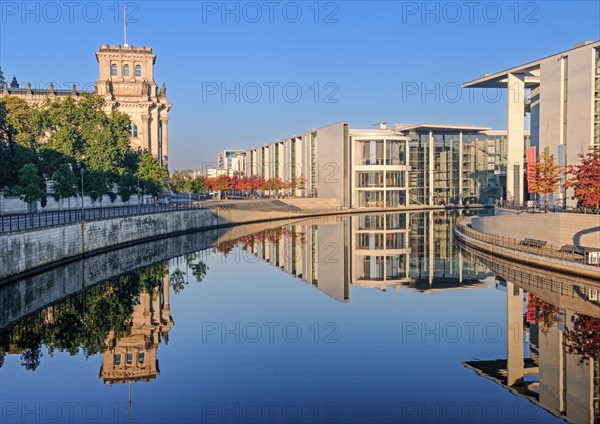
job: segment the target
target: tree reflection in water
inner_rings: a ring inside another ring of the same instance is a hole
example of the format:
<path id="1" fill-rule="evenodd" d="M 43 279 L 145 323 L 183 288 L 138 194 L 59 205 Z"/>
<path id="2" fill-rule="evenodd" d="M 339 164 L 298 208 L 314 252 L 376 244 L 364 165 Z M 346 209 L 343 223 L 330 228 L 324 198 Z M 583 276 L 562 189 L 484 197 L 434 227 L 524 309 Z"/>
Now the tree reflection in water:
<path id="1" fill-rule="evenodd" d="M 35 370 L 40 366 L 43 346 L 47 346 L 47 352 L 51 356 L 57 351 L 76 355 L 82 352 L 86 358 L 104 352 L 108 349 L 107 342 L 122 339 L 130 335 L 133 327 L 133 312 L 139 304 L 140 296 L 145 293 L 154 296 L 163 289 L 163 284 L 169 284 L 168 273 L 168 263 L 161 262 L 140 270 L 132 271 L 93 286 L 33 314 L 14 325 L 0 332 L 0 367 L 3 366 L 6 354 L 20 354 L 22 366 L 29 370 Z M 200 254 L 185 255 L 185 261 L 199 283 L 204 277 L 208 268 L 201 258 Z M 174 283 L 174 292 L 179 294 L 187 283 L 177 274 L 175 278 L 171 277 L 170 281 Z"/>

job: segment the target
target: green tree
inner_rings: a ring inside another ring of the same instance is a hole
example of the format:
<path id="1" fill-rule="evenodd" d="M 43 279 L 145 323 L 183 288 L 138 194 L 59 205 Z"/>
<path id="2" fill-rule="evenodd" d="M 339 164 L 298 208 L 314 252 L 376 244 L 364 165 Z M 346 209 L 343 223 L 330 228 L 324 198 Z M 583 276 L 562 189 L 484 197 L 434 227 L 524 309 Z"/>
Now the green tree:
<path id="1" fill-rule="evenodd" d="M 205 179 L 203 176 L 196 176 L 193 181 L 193 192 L 199 195 L 206 192 L 208 190 L 207 187 Z"/>
<path id="2" fill-rule="evenodd" d="M 94 202 L 97 200 L 102 198 L 103 194 L 108 193 L 108 183 L 106 175 L 103 172 L 93 171 L 84 173 L 84 192 L 90 195 L 91 200 Z"/>
<path id="3" fill-rule="evenodd" d="M 138 173 L 139 172 L 141 183 L 144 193 L 148 193 L 154 195 L 158 195 L 162 190 L 166 188 L 165 180 L 167 179 L 168 175 L 167 171 L 162 167 L 149 151 L 145 151 L 141 154 Z"/>
<path id="4" fill-rule="evenodd" d="M 120 177 L 119 182 L 119 193 L 123 201 L 126 202 L 130 200 L 130 196 L 137 193 L 137 177 L 133 175 L 128 172 L 124 172 Z"/>
<path id="5" fill-rule="evenodd" d="M 192 271 L 192 273 L 198 283 L 202 282 L 203 278 L 205 277 L 208 270 L 208 266 L 201 260 L 200 252 L 196 252 L 194 253 L 185 255 L 186 264 Z"/>
<path id="6" fill-rule="evenodd" d="M 6 83 L 6 82 L 1 66 L 0 69 L 0 89 L 4 89 L 3 88 Z"/>
<path id="7" fill-rule="evenodd" d="M 179 193 L 185 191 L 185 184 L 188 176 L 191 171 L 185 170 L 174 170 L 169 179 L 169 184 L 172 191 Z"/>
<path id="8" fill-rule="evenodd" d="M 176 269 L 170 276 L 170 285 L 176 295 L 183 291 L 184 287 L 186 286 L 185 275 L 180 269 Z"/>
<path id="9" fill-rule="evenodd" d="M 18 183 L 18 175 L 19 171 L 26 163 L 37 163 L 37 155 L 35 149 L 35 138 L 33 134 L 36 132 L 32 130 L 32 120 L 33 113 L 31 108 L 24 100 L 11 96 L 0 99 L 0 157 L 2 166 L 0 168 L 0 188 L 6 188 L 10 190 Z"/>
<path id="10" fill-rule="evenodd" d="M 42 199 L 46 195 L 45 190 L 42 189 L 42 181 L 38 173 L 38 169 L 34 164 L 30 163 L 23 166 L 19 172 L 19 181 L 17 186 L 15 186 L 15 191 L 21 198 L 23 200 L 28 203 L 29 210 L 31 211 L 31 203 Z"/>
<path id="11" fill-rule="evenodd" d="M 74 196 L 78 193 L 77 186 L 77 178 L 71 168 L 68 164 L 62 164 L 54 174 L 52 178 L 54 183 L 54 193 L 56 198 L 61 199 L 68 198 L 68 207 L 70 210 L 70 198 Z"/>

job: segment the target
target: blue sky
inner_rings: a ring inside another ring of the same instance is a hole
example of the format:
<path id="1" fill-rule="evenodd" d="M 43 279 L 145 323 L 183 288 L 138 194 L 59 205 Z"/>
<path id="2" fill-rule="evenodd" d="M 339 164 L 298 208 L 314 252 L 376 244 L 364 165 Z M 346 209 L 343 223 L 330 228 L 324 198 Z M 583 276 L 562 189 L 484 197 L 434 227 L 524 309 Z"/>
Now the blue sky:
<path id="1" fill-rule="evenodd" d="M 176 2 L 149 1 L 129 2 L 28 2 L 0 0 L 0 64 L 8 81 L 15 74 L 20 82 L 90 85 L 96 80 L 98 72 L 94 53 L 101 44 L 123 44 L 122 7 L 128 5 L 128 43 L 152 47 L 157 56 L 155 75 L 157 84 L 166 83 L 171 104 L 169 141 L 171 169 L 184 168 L 200 169 L 202 163 L 214 161 L 218 151 L 224 148 L 247 148 L 342 120 L 350 121 L 354 128 L 370 128 L 375 122 L 404 123 L 470 123 L 505 129 L 505 97 L 485 96 L 481 91 L 457 91 L 458 85 L 468 80 L 571 48 L 577 42 L 600 39 L 600 1 L 448 2 L 341 1 Z M 230 90 L 223 98 L 222 89 Z"/>

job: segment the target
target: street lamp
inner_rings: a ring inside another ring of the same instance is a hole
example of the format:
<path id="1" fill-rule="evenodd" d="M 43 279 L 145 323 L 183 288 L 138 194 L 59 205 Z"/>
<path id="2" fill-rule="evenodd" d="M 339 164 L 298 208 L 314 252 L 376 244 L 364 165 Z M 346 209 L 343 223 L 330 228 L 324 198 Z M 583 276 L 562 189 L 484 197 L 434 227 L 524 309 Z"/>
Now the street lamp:
<path id="1" fill-rule="evenodd" d="M 138 212 L 139 215 L 140 211 L 140 207 L 141 209 L 140 202 L 140 175 L 138 171 L 137 173 L 137 194 Z"/>
<path id="2" fill-rule="evenodd" d="M 84 218 L 84 171 L 83 167 L 80 168 L 81 182 L 81 197 L 82 201 L 81 201 L 82 223 L 85 219 Z"/>

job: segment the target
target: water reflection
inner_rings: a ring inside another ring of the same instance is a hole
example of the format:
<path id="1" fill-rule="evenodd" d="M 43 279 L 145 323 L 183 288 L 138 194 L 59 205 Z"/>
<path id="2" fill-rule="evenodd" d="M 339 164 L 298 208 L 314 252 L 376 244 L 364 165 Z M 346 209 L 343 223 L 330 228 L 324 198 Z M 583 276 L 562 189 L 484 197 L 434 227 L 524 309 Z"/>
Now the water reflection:
<path id="1" fill-rule="evenodd" d="M 241 227 L 214 236 L 210 243 L 198 243 L 196 251 L 191 248 L 194 238 L 168 242 L 170 259 L 162 255 L 157 263 L 114 276 L 98 283 L 101 267 L 88 262 L 87 271 L 76 263 L 53 271 L 34 285 L 35 297 L 21 281 L 1 287 L 2 322 L 7 324 L 0 331 L 0 367 L 4 366 L 5 355 L 19 356 L 22 367 L 28 370 L 40 369 L 45 354 L 51 357 L 58 351 L 88 358 L 97 355 L 103 359 L 97 376 L 106 384 L 152 382 L 142 387 L 153 387 L 165 376 L 160 376 L 159 357 L 173 347 L 167 346 L 176 326 L 172 317 L 172 295 L 185 295 L 192 285 L 211 276 L 210 260 L 247 270 L 256 262 L 266 263 L 317 289 L 332 310 L 339 308 L 353 313 L 347 319 L 355 324 L 359 319 L 375 331 L 382 322 L 414 319 L 399 308 L 369 324 L 370 316 L 346 304 L 354 299 L 365 302 L 364 293 L 379 295 L 370 298 L 376 311 L 383 291 L 407 291 L 410 299 L 431 299 L 442 297 L 448 304 L 447 322 L 452 322 L 452 308 L 467 309 L 476 307 L 461 302 L 466 294 L 487 291 L 504 297 L 506 315 L 497 319 L 505 324 L 501 346 L 507 349 L 460 345 L 461 350 L 452 354 L 434 346 L 448 366 L 462 363 L 476 373 L 462 369 L 477 380 L 489 379 L 512 393 L 570 422 L 596 423 L 600 417 L 600 313 L 597 283 L 548 273 L 514 264 L 460 246 L 452 236 L 456 214 L 426 213 L 407 213 L 366 214 L 305 220 L 245 233 Z M 445 421 L 438 415 L 406 415 L 405 407 L 393 407 L 380 404 L 380 410 L 396 421 Z M 390 390 L 418 384 L 418 380 L 445 379 L 445 374 L 426 375 L 435 365 L 418 363 L 422 374 L 404 379 Z M 399 335 L 383 332 L 378 343 L 395 347 L 400 361 L 408 348 L 398 343 Z M 177 319 L 198 324 L 193 314 L 174 311 Z M 52 280 L 59 276 L 75 275 L 74 282 L 66 278 L 59 290 Z M 189 337 L 179 349 L 206 349 L 208 345 L 197 347 Z M 441 303 L 425 300 L 422 305 L 437 313 Z M 48 293 L 48 302 L 40 308 L 39 294 Z M 123 259 L 144 247 L 120 252 Z M 477 384 L 463 376 L 460 385 Z M 527 416 L 512 417 L 512 421 L 527 421 Z M 265 349 L 265 363 L 274 360 Z M 336 300 L 330 302 L 322 293 Z M 315 347 L 316 355 L 324 353 Z"/>
<path id="2" fill-rule="evenodd" d="M 347 302 L 350 298 L 350 286 L 375 288 L 385 291 L 389 289 L 411 289 L 423 293 L 443 290 L 485 287 L 487 283 L 480 281 L 493 274 L 485 267 L 477 262 L 464 261 L 460 250 L 453 236 L 453 228 L 457 215 L 431 211 L 424 213 L 402 213 L 368 214 L 306 221 L 275 229 L 252 234 L 217 244 L 217 249 L 226 256 L 237 244 L 251 254 L 321 290 L 338 301 Z"/>
<path id="3" fill-rule="evenodd" d="M 598 305 L 599 288 L 591 281 L 549 273 L 505 261 L 480 252 L 476 252 L 465 248 L 466 252 L 495 270 L 504 274 L 521 285 L 502 279 L 500 284 L 506 289 L 507 319 L 507 331 L 506 335 L 507 357 L 503 359 L 470 361 L 464 363 L 479 374 L 509 389 L 513 394 L 524 397 L 554 414 L 572 423 L 598 423 L 600 419 L 600 309 Z M 569 306 L 560 307 L 550 302 Z M 591 315 L 587 315 L 578 311 L 583 311 Z"/>
<path id="4" fill-rule="evenodd" d="M 141 353 L 157 348 L 161 336 L 167 337 L 170 320 L 168 301 L 168 282 L 164 279 L 166 268 L 163 262 L 138 271 L 127 273 L 92 287 L 33 313 L 0 333 L 0 356 L 3 360 L 6 354 L 20 354 L 22 365 L 29 370 L 34 370 L 39 367 L 43 356 L 42 347 L 46 345 L 48 353 L 51 357 L 56 350 L 75 355 L 81 352 L 88 357 L 102 352 L 113 366 L 103 367 L 99 375 L 108 383 L 118 371 L 112 372 L 108 368 L 119 369 L 130 368 L 134 360 L 127 361 L 128 352 L 124 355 L 122 361 L 109 354 L 121 350 L 122 346 L 134 345 L 143 346 L 142 350 L 135 350 Z M 150 363 L 152 356 L 143 360 L 140 369 Z M 148 366 L 157 368 L 156 363 Z"/>

